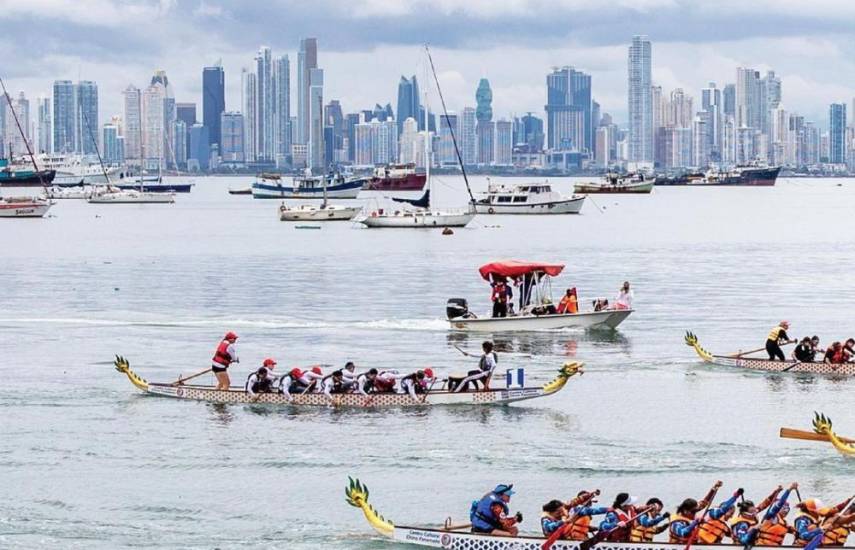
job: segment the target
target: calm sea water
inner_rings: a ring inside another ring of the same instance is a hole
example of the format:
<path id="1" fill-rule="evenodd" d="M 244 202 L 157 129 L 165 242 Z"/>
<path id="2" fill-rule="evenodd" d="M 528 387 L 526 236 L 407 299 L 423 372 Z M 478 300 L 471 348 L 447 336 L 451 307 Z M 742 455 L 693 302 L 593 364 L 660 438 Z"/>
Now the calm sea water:
<path id="1" fill-rule="evenodd" d="M 671 509 L 685 496 L 700 497 L 717 478 L 760 499 L 777 484 L 800 480 L 803 494 L 834 500 L 852 494 L 854 466 L 825 446 L 777 439 L 779 426 L 809 428 L 814 409 L 830 415 L 841 433 L 855 433 L 851 396 L 855 381 L 796 375 L 769 375 L 703 365 L 681 341 L 685 330 L 695 331 L 707 348 L 724 353 L 761 346 L 770 327 L 786 317 L 795 336 L 818 334 L 826 341 L 854 335 L 855 224 L 853 180 L 783 180 L 773 189 L 658 189 L 648 197 L 594 197 L 577 217 L 483 217 L 449 237 L 434 231 L 365 230 L 343 223 L 306 231 L 278 221 L 275 202 L 227 195 L 226 188 L 248 184 L 249 179 L 199 179 L 195 190 L 172 205 L 99 206 L 73 201 L 58 203 L 49 219 L 0 222 L 0 353 L 4 358 L 0 388 L 0 548 L 389 548 L 342 499 L 348 475 L 357 476 L 370 487 L 373 504 L 398 523 L 438 523 L 448 516 L 464 521 L 470 501 L 500 482 L 514 482 L 518 491 L 512 506 L 528 515 L 524 526 L 535 531 L 541 503 L 600 487 L 606 502 L 618 491 L 663 498 Z M 473 367 L 452 345 L 476 351 L 482 337 L 450 334 L 443 319 L 446 298 L 467 296 L 476 312 L 487 312 L 488 290 L 476 272 L 483 262 L 506 257 L 566 262 L 567 268 L 555 287 L 577 286 L 584 302 L 597 296 L 613 297 L 623 279 L 634 283 L 637 311 L 616 333 L 563 331 L 496 337 L 501 367 L 524 366 L 532 383 L 545 383 L 565 360 L 585 361 L 588 370 L 555 396 L 506 408 L 453 408 L 413 411 L 301 411 L 250 406 L 217 406 L 144 397 L 110 366 L 113 356 L 121 353 L 148 380 L 168 381 L 206 367 L 219 338 L 226 330 L 238 331 L 241 363 L 232 374 L 237 384 L 267 355 L 285 366 L 353 361 L 363 367 L 408 369 L 430 366 L 444 374 Z M 442 177 L 436 188 L 439 203 L 462 203 L 461 178 Z M 568 192 L 572 181 L 553 178 L 552 183 Z M 486 188 L 485 178 L 472 178 L 476 189 Z"/>

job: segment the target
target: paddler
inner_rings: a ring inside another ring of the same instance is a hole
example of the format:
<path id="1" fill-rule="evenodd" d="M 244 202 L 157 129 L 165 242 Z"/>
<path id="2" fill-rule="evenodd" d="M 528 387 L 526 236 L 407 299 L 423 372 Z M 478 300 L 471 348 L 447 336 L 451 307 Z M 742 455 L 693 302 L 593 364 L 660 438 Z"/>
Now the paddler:
<path id="1" fill-rule="evenodd" d="M 257 401 L 262 393 L 271 393 L 276 378 L 271 374 L 277 363 L 272 358 L 268 358 L 263 361 L 263 365 L 254 372 L 250 374 L 246 381 L 245 388 L 246 393 L 250 396 L 253 401 Z"/>
<path id="2" fill-rule="evenodd" d="M 343 374 L 341 370 L 337 370 L 323 380 L 322 385 L 322 392 L 327 398 L 329 402 L 333 402 L 332 394 L 341 394 L 346 392 L 347 386 Z"/>
<path id="3" fill-rule="evenodd" d="M 797 362 L 813 362 L 815 359 L 816 353 L 810 337 L 804 337 L 795 347 L 791 355 L 792 359 Z"/>
<path id="4" fill-rule="evenodd" d="M 841 342 L 835 341 L 826 351 L 824 355 L 823 362 L 827 364 L 840 364 L 844 362 L 844 355 L 843 346 Z"/>
<path id="5" fill-rule="evenodd" d="M 691 538 L 700 521 L 695 517 L 698 512 L 706 507 L 712 499 L 717 491 L 722 485 L 722 481 L 717 481 L 704 498 L 699 502 L 692 498 L 685 499 L 678 507 L 675 515 L 671 516 L 671 521 L 669 527 L 669 542 L 673 544 L 687 544 Z"/>
<path id="6" fill-rule="evenodd" d="M 823 526 L 823 535 L 822 546 L 835 546 L 840 547 L 845 546 L 848 538 L 855 525 L 855 502 L 839 515 Z"/>
<path id="7" fill-rule="evenodd" d="M 616 497 L 614 502 L 610 510 L 606 515 L 599 527 L 600 531 L 612 532 L 607 538 L 608 541 L 617 542 L 628 542 L 630 531 L 629 522 L 637 513 L 635 506 L 637 502 L 637 498 L 626 493 L 619 493 Z"/>
<path id="8" fill-rule="evenodd" d="M 325 378 L 323 370 L 320 366 L 316 365 L 309 370 L 303 373 L 303 377 L 308 381 L 308 386 L 301 393 L 310 393 L 314 391 L 321 391 L 323 382 Z"/>
<path id="9" fill-rule="evenodd" d="M 211 369 L 217 380 L 216 390 L 228 390 L 230 387 L 230 379 L 227 370 L 232 363 L 238 363 L 239 361 L 236 353 L 235 344 L 238 337 L 234 332 L 229 331 L 219 344 L 212 359 L 212 364 Z"/>
<path id="10" fill-rule="evenodd" d="M 291 369 L 288 373 L 279 378 L 279 392 L 287 397 L 290 402 L 292 393 L 304 393 L 311 383 L 311 379 L 307 375 L 308 373 L 296 367 Z"/>
<path id="11" fill-rule="evenodd" d="M 735 491 L 731 497 L 716 507 L 711 507 L 708 512 L 707 517 L 700 525 L 698 535 L 698 539 L 705 544 L 720 544 L 725 535 L 730 536 L 730 529 L 728 523 L 734 512 L 734 507 L 737 499 L 743 495 L 744 490 L 740 488 Z"/>
<path id="12" fill-rule="evenodd" d="M 796 507 L 799 512 L 793 522 L 795 533 L 794 545 L 799 546 L 805 546 L 812 541 L 815 536 L 824 536 L 821 526 L 822 520 L 840 513 L 846 506 L 850 499 L 844 501 L 833 507 L 824 507 L 823 503 L 818 499 L 808 499 L 797 504 Z"/>
<path id="13" fill-rule="evenodd" d="M 769 508 L 784 488 L 779 485 L 759 506 L 754 504 L 752 500 L 745 500 L 738 505 L 739 514 L 730 522 L 731 538 L 735 544 L 748 545 L 752 544 L 753 537 L 752 531 L 759 523 L 757 516 L 760 512 Z M 785 492 L 788 497 L 790 489 Z"/>
<path id="14" fill-rule="evenodd" d="M 488 534 L 499 536 L 516 536 L 518 532 L 517 524 L 522 522 L 522 514 L 518 512 L 514 517 L 508 517 L 509 511 L 508 503 L 514 494 L 513 485 L 500 484 L 492 491 L 477 501 L 473 501 L 470 511 L 471 530 L 473 533 Z"/>
<path id="15" fill-rule="evenodd" d="M 417 400 L 417 394 L 422 394 L 426 393 L 435 380 L 433 370 L 429 368 L 417 371 L 400 379 L 400 392 L 409 394 L 412 399 Z"/>
<path id="16" fill-rule="evenodd" d="M 343 377 L 346 382 L 351 383 L 355 383 L 357 376 L 355 370 L 357 369 L 353 361 L 347 361 L 342 371 Z"/>
<path id="17" fill-rule="evenodd" d="M 667 530 L 670 522 L 670 512 L 662 513 L 664 506 L 661 500 L 655 497 L 649 499 L 646 504 L 647 511 L 640 515 L 637 521 L 631 525 L 629 542 L 652 542 L 655 536 Z"/>
<path id="18" fill-rule="evenodd" d="M 769 356 L 769 360 L 776 360 L 785 361 L 786 357 L 780 345 L 792 343 L 796 340 L 791 340 L 785 331 L 789 329 L 789 325 L 788 321 L 781 321 L 778 325 L 771 330 L 767 338 L 765 346 L 767 352 Z"/>
<path id="19" fill-rule="evenodd" d="M 569 512 L 568 521 L 571 525 L 564 537 L 565 539 L 581 541 L 587 539 L 594 530 L 592 525 L 593 516 L 607 514 L 613 510 L 608 507 L 593 506 L 596 502 L 595 498 L 600 494 L 599 490 L 592 492 L 582 491 L 572 500 L 566 504 L 566 508 Z"/>
<path id="20" fill-rule="evenodd" d="M 578 301 L 576 288 L 574 287 L 566 290 L 565 294 L 559 302 L 556 313 L 560 314 L 573 314 L 578 313 Z"/>
<path id="21" fill-rule="evenodd" d="M 759 526 L 750 531 L 748 539 L 758 546 L 782 546 L 785 536 L 794 531 L 787 523 L 786 517 L 790 510 L 788 500 L 792 490 L 798 490 L 798 484 L 794 482 L 766 512 Z"/>
<path id="22" fill-rule="evenodd" d="M 493 350 L 494 348 L 493 343 L 489 341 L 484 341 L 482 345 L 483 354 L 479 360 L 479 368 L 476 370 L 470 370 L 465 378 L 462 379 L 453 390 L 455 392 L 468 391 L 470 382 L 477 391 L 479 381 L 483 384 L 484 390 L 488 390 L 491 377 L 497 366 L 498 359 L 496 354 Z"/>

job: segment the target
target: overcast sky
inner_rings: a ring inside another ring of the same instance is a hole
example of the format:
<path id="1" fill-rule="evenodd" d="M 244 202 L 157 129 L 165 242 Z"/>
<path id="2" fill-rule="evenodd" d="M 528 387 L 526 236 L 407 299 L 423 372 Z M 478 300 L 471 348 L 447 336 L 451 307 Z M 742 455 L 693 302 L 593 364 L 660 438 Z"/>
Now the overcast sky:
<path id="1" fill-rule="evenodd" d="M 102 120 L 121 112 L 121 90 L 129 84 L 145 87 L 155 69 L 165 69 L 179 101 L 201 102 L 201 68 L 221 59 L 226 73 L 226 109 L 240 110 L 240 68 L 249 67 L 260 44 L 272 47 L 274 55 L 290 54 L 292 66 L 292 93 L 296 87 L 296 52 L 301 36 L 319 38 L 319 64 L 325 71 L 325 100 L 340 99 L 346 112 L 372 107 L 376 102 L 395 104 L 399 75 L 422 74 L 424 61 L 421 44 L 430 42 L 449 109 L 456 110 L 472 105 L 479 78 L 487 77 L 492 85 L 494 118 L 533 111 L 541 116 L 546 95 L 545 77 L 551 66 L 572 65 L 593 75 L 593 97 L 620 122 L 626 119 L 626 50 L 633 34 L 647 34 L 653 42 L 653 80 L 667 91 L 681 86 L 697 99 L 701 87 L 711 80 L 721 85 L 734 81 L 736 66 L 775 70 L 783 79 L 783 106 L 826 126 L 828 103 L 846 101 L 851 109 L 855 74 L 855 1 L 831 0 L 423 0 L 0 0 L 0 44 L 3 54 L 0 70 L 11 92 L 25 91 L 29 97 L 50 93 L 53 79 L 95 80 L 99 85 Z"/>

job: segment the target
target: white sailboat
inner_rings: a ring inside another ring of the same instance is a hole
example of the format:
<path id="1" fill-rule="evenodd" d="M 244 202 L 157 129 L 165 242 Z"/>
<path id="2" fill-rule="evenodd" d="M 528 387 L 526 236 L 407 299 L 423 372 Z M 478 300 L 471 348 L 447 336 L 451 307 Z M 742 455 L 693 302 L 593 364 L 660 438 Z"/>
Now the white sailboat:
<path id="1" fill-rule="evenodd" d="M 427 185 L 427 189 L 422 199 L 415 201 L 398 200 L 410 204 L 410 207 L 395 208 L 390 210 L 379 208 L 370 211 L 366 216 L 359 220 L 362 224 L 370 228 L 428 228 L 465 227 L 476 216 L 475 201 L 471 191 L 453 129 L 449 128 L 457 157 L 463 174 L 470 200 L 466 209 L 436 209 L 432 207 L 430 166 L 432 165 L 428 118 L 429 108 L 425 92 L 425 130 L 424 149 Z M 444 112 L 447 117 L 447 111 L 428 46 L 424 46 L 427 55 Z"/>
<path id="2" fill-rule="evenodd" d="M 294 207 L 290 207 L 283 201 L 279 209 L 279 213 L 280 221 L 348 221 L 352 219 L 362 210 L 362 206 L 356 207 L 350 207 L 331 205 L 328 203 L 326 178 L 324 178 L 323 185 L 323 202 L 319 207 L 311 204 L 304 204 Z"/>

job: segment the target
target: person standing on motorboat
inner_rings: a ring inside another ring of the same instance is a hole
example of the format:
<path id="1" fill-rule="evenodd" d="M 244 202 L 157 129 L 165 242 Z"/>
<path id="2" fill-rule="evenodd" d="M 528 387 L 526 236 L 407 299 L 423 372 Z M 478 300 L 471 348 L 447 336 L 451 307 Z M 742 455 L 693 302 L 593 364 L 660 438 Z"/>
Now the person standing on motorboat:
<path id="1" fill-rule="evenodd" d="M 217 380 L 216 390 L 228 390 L 230 387 L 230 379 L 227 370 L 232 363 L 238 363 L 239 361 L 236 353 L 235 344 L 238 337 L 235 333 L 230 331 L 225 335 L 223 339 L 219 344 L 212 359 L 211 369 Z"/>
<path id="2" fill-rule="evenodd" d="M 628 309 L 632 309 L 632 304 L 634 295 L 630 287 L 630 283 L 627 281 L 625 281 L 619 292 L 615 305 L 615 309 L 624 310 Z"/>
<path id="3" fill-rule="evenodd" d="M 493 304 L 492 318 L 507 317 L 508 311 L 508 303 L 511 298 L 512 300 L 512 292 L 510 287 L 504 279 L 500 279 L 492 282 L 492 287 L 491 300 Z"/>
<path id="4" fill-rule="evenodd" d="M 470 383 L 478 390 L 478 383 L 481 382 L 484 390 L 489 390 L 489 385 L 491 377 L 497 366 L 497 354 L 493 351 L 494 347 L 491 341 L 485 341 L 482 345 L 483 354 L 479 360 L 479 368 L 468 372 L 467 376 L 460 381 L 453 391 L 454 392 L 468 391 Z"/>

